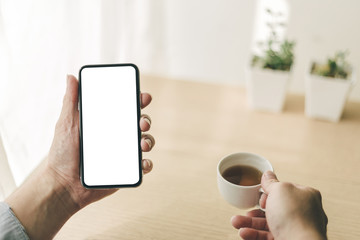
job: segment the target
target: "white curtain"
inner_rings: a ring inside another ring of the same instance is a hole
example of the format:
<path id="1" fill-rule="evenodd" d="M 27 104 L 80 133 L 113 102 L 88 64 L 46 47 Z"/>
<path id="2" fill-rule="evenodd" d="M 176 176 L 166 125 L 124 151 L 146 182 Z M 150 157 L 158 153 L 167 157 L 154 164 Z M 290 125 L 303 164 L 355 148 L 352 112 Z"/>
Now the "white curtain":
<path id="1" fill-rule="evenodd" d="M 9 184 L 13 185 L 12 177 L 18 186 L 41 160 L 45 158 L 52 142 L 55 124 L 60 113 L 63 95 L 65 91 L 66 74 L 70 73 L 77 76 L 79 67 L 86 64 L 125 62 L 134 62 L 144 71 L 156 71 L 156 60 L 161 54 L 162 50 L 157 47 L 162 43 L 158 33 L 149 31 L 149 25 L 156 25 L 155 31 L 161 31 L 161 27 L 156 23 L 160 22 L 158 11 L 162 1 L 135 1 L 127 0 L 119 1 L 113 0 L 101 1 L 69 0 L 65 1 L 45 0 L 0 0 L 0 137 L 3 141 L 3 147 L 6 153 L 0 156 L 0 175 L 4 176 L 1 171 L 8 172 L 7 161 L 13 175 L 8 174 L 8 180 L 1 178 L 0 189 L 8 189 Z"/>
<path id="2" fill-rule="evenodd" d="M 253 31 L 253 23 L 256 1 L 250 0 L 229 0 L 225 2 L 221 0 L 193 0 L 189 1 L 177 0 L 91 0 L 0 0 L 0 134 L 6 154 L 0 156 L 0 173 L 9 168 L 18 186 L 38 163 L 46 156 L 51 144 L 55 125 L 61 109 L 62 99 L 65 89 L 65 78 L 67 73 L 77 75 L 80 66 L 87 64 L 123 62 L 132 62 L 138 65 L 141 73 L 164 76 L 174 78 L 211 81 L 234 84 L 244 82 L 244 69 L 248 64 L 251 50 Z M 0 186 L 11 182 L 0 179 Z"/>

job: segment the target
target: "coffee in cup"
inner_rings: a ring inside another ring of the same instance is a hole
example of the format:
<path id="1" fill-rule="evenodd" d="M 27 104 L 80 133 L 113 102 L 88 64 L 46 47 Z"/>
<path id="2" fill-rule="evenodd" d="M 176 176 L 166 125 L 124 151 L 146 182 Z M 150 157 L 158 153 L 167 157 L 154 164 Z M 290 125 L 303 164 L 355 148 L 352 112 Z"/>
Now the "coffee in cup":
<path id="1" fill-rule="evenodd" d="M 219 161 L 217 172 L 217 179 L 219 191 L 225 200 L 231 204 L 239 208 L 244 209 L 255 207 L 258 203 L 261 194 L 260 190 L 261 186 L 261 178 L 263 173 L 268 170 L 273 171 L 273 169 L 269 161 L 263 157 L 252 153 L 241 152 L 228 155 Z"/>
<path id="2" fill-rule="evenodd" d="M 226 180 L 234 184 L 242 186 L 249 186 L 256 185 L 261 183 L 262 172 L 257 169 L 254 167 L 246 165 L 235 165 L 226 169 L 225 169 L 222 175 Z"/>

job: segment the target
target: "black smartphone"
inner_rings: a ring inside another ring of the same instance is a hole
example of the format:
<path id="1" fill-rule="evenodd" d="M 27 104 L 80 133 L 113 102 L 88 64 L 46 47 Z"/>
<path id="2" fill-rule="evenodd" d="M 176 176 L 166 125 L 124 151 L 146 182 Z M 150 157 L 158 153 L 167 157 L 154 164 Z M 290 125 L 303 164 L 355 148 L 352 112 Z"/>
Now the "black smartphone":
<path id="1" fill-rule="evenodd" d="M 140 102 L 139 71 L 136 65 L 132 64 L 103 64 L 101 65 L 87 65 L 82 67 L 79 72 L 79 102 L 80 124 L 80 175 L 82 184 L 87 188 L 108 188 L 135 187 L 141 184 L 142 178 L 142 170 L 141 166 L 142 154 L 140 142 L 141 140 L 141 132 L 139 123 L 140 117 Z"/>

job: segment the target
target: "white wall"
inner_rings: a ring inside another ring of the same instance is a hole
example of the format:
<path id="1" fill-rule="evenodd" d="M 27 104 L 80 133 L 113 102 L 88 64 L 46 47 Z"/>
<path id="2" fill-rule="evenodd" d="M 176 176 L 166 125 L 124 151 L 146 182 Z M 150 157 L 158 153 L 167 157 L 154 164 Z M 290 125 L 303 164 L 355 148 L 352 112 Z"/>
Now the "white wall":
<path id="1" fill-rule="evenodd" d="M 232 0 L 227 1 L 217 0 L 210 1 L 204 0 L 195 0 L 191 1 L 167 1 L 165 12 L 167 52 L 168 61 L 166 64 L 168 68 L 163 72 L 172 77 L 216 82 L 219 81 L 225 83 L 239 83 L 244 74 L 244 67 L 247 63 L 250 55 L 250 50 L 253 28 L 253 20 L 255 8 L 255 2 L 251 0 L 242 0 L 244 1 Z"/>
<path id="2" fill-rule="evenodd" d="M 256 16 L 257 1 L 248 0 L 240 1 L 233 0 L 227 1 L 216 0 L 212 1 L 200 0 L 191 1 L 165 1 L 164 29 L 166 38 L 163 51 L 167 53 L 163 62 L 163 70 L 156 73 L 174 77 L 202 81 L 217 82 L 244 85 L 244 69 L 249 63 L 253 41 L 254 24 Z M 360 27 L 356 26 L 360 23 L 360 1 L 356 0 L 293 0 L 287 2 L 290 10 L 287 37 L 296 40 L 295 55 L 295 61 L 293 77 L 290 87 L 290 92 L 303 93 L 304 89 L 304 74 L 310 63 L 311 59 L 322 59 L 335 53 L 336 50 L 350 49 L 349 61 L 360 70 Z M 350 100 L 360 101 L 360 84 L 357 84 L 351 93 Z"/>
<path id="3" fill-rule="evenodd" d="M 289 1 L 290 9 L 290 15 L 288 33 L 289 38 L 297 40 L 295 51 L 296 61 L 294 68 L 293 80 L 291 86 L 291 90 L 297 92 L 303 92 L 304 88 L 304 75 L 308 68 L 311 61 L 316 60 L 322 60 L 329 56 L 333 55 L 335 51 L 348 49 L 350 51 L 349 60 L 358 71 L 360 70 L 360 11 L 360 1 L 356 0 L 318 0 L 314 1 L 308 0 L 298 0 L 294 1 Z M 350 99 L 360 101 L 360 84 L 357 84 L 350 94 Z"/>

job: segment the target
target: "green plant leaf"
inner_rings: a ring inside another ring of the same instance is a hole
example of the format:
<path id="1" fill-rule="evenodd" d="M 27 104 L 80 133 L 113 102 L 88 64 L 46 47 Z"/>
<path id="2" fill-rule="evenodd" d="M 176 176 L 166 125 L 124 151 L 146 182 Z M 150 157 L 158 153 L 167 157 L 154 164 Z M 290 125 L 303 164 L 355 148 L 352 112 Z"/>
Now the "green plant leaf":
<path id="1" fill-rule="evenodd" d="M 311 69 L 311 73 L 314 74 L 322 76 L 336 78 L 343 79 L 347 79 L 348 77 L 351 73 L 351 68 L 350 64 L 346 61 L 346 58 L 349 53 L 348 51 L 337 51 L 334 55 L 334 57 L 329 57 L 323 64 L 315 63 L 313 65 Z"/>
<path id="2" fill-rule="evenodd" d="M 270 34 L 268 38 L 263 45 L 263 54 L 260 56 L 254 56 L 250 65 L 254 66 L 276 70 L 290 71 L 290 70 L 294 60 L 294 56 L 293 51 L 295 45 L 295 41 L 290 41 L 286 39 L 281 42 L 278 38 L 278 34 L 277 30 L 286 26 L 284 22 L 278 21 L 278 17 L 282 17 L 282 13 L 274 13 L 271 9 L 267 8 L 266 11 L 272 18 L 272 22 L 267 22 L 267 27 L 269 28 Z"/>

